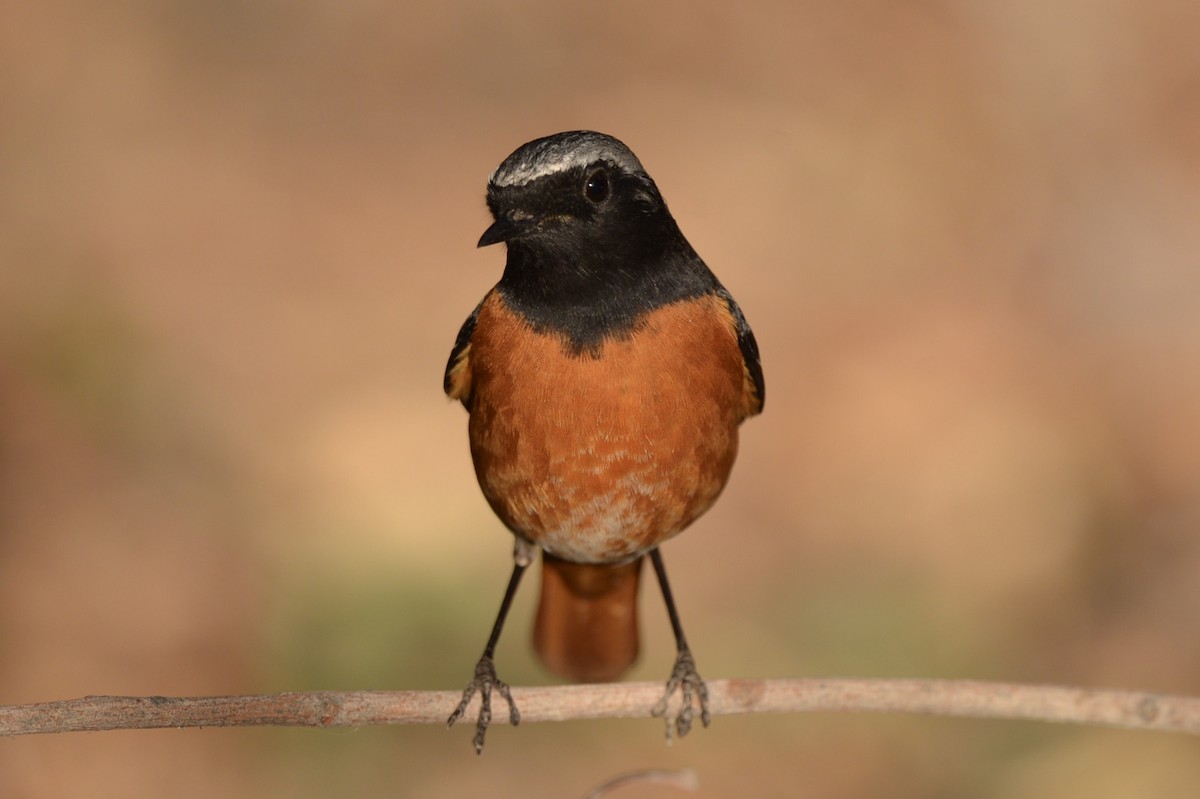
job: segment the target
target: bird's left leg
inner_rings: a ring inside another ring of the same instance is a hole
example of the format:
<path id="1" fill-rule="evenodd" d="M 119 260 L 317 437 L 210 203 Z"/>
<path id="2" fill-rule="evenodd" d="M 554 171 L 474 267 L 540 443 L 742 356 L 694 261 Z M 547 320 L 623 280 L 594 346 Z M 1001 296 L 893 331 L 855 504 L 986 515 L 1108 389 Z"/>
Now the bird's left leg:
<path id="1" fill-rule="evenodd" d="M 677 654 L 671 676 L 667 683 L 664 695 L 651 711 L 654 716 L 666 716 L 669 701 L 676 691 L 681 692 L 681 707 L 674 721 L 674 730 L 681 738 L 691 730 L 694 715 L 693 698 L 699 706 L 701 722 L 706 728 L 710 723 L 707 688 L 697 669 L 690 649 L 686 640 L 669 585 L 660 550 L 656 548 L 649 552 L 661 588 L 676 641 Z M 667 719 L 667 734 L 670 739 L 672 732 L 671 719 Z"/>

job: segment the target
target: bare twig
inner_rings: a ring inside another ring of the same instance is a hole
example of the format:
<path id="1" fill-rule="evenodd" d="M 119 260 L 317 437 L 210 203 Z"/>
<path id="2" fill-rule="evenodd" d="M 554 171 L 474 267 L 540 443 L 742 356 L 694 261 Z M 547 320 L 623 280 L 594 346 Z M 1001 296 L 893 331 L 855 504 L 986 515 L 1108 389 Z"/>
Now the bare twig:
<path id="1" fill-rule="evenodd" d="M 1150 693 L 968 681 L 832 679 L 730 680 L 708 681 L 711 714 L 826 712 L 900 712 L 962 717 L 1018 719 L 1200 734 L 1200 699 Z M 188 698 L 92 696 L 72 700 L 0 707 L 0 736 L 123 729 L 253 726 L 350 727 L 391 724 L 442 724 L 461 696 L 459 691 L 402 691 L 394 692 L 318 692 L 269 695 Z M 511 689 L 524 723 L 597 718 L 646 718 L 663 690 L 659 683 L 613 684 Z"/>
<path id="2" fill-rule="evenodd" d="M 651 769 L 623 774 L 605 781 L 587 794 L 583 799 L 600 799 L 622 788 L 637 784 L 653 784 L 669 786 L 693 793 L 698 789 L 699 782 L 696 773 L 690 769 L 674 770 L 676 771 Z"/>

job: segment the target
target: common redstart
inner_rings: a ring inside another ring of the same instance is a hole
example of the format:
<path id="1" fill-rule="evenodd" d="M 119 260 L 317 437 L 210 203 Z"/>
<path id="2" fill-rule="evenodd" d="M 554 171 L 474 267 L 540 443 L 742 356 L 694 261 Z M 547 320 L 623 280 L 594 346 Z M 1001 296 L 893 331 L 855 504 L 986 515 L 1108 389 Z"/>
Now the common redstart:
<path id="1" fill-rule="evenodd" d="M 674 604 L 658 547 L 710 508 L 727 482 L 736 455 L 740 422 L 762 411 L 765 385 L 756 340 L 738 305 L 684 238 L 655 185 L 634 154 L 619 140 L 600 133 L 575 130 L 527 142 L 504 160 L 488 181 L 487 204 L 494 218 L 477 245 L 507 244 L 507 262 L 501 277 L 462 325 L 445 370 L 444 390 L 469 411 L 469 442 L 477 478 L 488 503 L 515 537 L 513 570 L 490 637 L 450 724 L 462 718 L 475 691 L 482 695 L 473 746 L 482 752 L 494 690 L 506 699 L 513 725 L 521 718 L 507 685 L 497 677 L 493 656 L 502 626 L 524 571 L 541 549 L 543 578 L 533 637 L 535 650 L 551 672 L 574 681 L 614 681 L 630 667 L 638 653 L 636 602 L 642 560 L 649 555 L 661 587 L 678 651 L 664 697 L 652 711 L 661 716 L 675 691 L 683 695 L 674 730 L 682 737 L 692 726 L 694 701 L 706 726 L 710 721 L 705 684 L 697 671 Z"/>

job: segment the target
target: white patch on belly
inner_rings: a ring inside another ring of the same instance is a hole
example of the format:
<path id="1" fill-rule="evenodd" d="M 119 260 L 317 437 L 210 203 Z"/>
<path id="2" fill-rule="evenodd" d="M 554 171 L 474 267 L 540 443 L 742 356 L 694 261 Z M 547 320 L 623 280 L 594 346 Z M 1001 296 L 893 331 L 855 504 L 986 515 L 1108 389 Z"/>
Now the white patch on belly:
<path id="1" fill-rule="evenodd" d="M 552 529 L 544 530 L 538 538 L 539 543 L 551 553 L 570 560 L 585 562 L 611 562 L 640 554 L 646 529 L 653 521 L 650 513 L 655 507 L 645 499 L 669 488 L 665 481 L 647 482 L 637 473 L 622 476 L 605 491 L 582 498 L 570 495 L 575 491 L 563 491 L 558 498 L 569 510 L 561 522 Z M 638 458 L 644 462 L 651 458 Z"/>

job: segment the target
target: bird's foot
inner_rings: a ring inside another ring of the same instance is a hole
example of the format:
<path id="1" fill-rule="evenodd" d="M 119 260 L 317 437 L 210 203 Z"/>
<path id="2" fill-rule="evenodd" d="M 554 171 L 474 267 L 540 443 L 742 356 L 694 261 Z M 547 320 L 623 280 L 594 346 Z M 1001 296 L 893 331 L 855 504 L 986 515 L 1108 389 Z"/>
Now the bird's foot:
<path id="1" fill-rule="evenodd" d="M 697 670 L 690 650 L 682 649 L 677 656 L 671 676 L 666 685 L 665 693 L 652 710 L 652 715 L 666 718 L 666 734 L 669 741 L 675 736 L 683 737 L 691 730 L 694 716 L 693 698 L 699 706 L 701 723 L 706 727 L 710 725 L 711 718 L 708 706 L 708 694 L 706 685 Z M 666 716 L 671 698 L 678 690 L 681 694 L 681 706 L 672 723 L 672 719 Z"/>
<path id="2" fill-rule="evenodd" d="M 517 726 L 520 721 L 520 714 L 511 695 L 509 686 L 498 678 L 493 659 L 485 654 L 477 663 L 474 677 L 464 689 L 462 699 L 448 720 L 448 726 L 452 726 L 463 717 L 474 695 L 478 691 L 480 695 L 480 707 L 473 744 L 477 754 L 482 754 L 486 731 L 492 720 L 491 702 L 492 690 L 497 691 L 508 703 L 510 724 Z"/>

